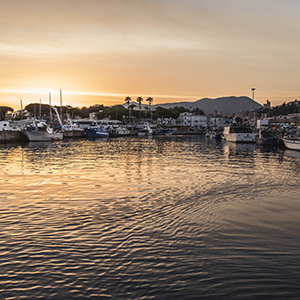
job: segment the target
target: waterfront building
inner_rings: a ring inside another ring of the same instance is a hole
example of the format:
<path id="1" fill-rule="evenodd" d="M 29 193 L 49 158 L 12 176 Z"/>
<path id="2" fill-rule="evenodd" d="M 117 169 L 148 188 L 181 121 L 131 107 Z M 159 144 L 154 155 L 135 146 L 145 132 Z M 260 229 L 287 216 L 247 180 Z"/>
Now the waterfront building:
<path id="1" fill-rule="evenodd" d="M 225 125 L 225 121 L 226 122 L 225 118 L 220 116 L 216 116 L 218 117 L 212 117 L 208 119 L 208 122 L 207 122 L 210 127 L 214 127 L 217 128 L 222 127 L 222 129 Z"/>
<path id="2" fill-rule="evenodd" d="M 192 127 L 196 129 L 199 129 L 207 127 L 207 117 L 204 115 L 194 115 L 193 113 L 189 112 L 185 112 L 180 114 L 178 119 L 176 121 L 176 125 L 179 126 L 187 126 Z"/>

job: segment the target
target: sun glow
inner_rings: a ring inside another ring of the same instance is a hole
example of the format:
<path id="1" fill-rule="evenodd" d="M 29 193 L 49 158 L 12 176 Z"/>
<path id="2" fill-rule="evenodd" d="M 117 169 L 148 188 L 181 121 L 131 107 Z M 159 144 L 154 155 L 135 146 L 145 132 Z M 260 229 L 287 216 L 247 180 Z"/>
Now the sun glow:
<path id="1" fill-rule="evenodd" d="M 60 92 L 62 96 L 63 105 L 69 104 L 68 105 L 81 107 L 84 106 L 90 106 L 96 104 L 101 104 L 108 106 L 120 104 L 124 104 L 124 99 L 128 96 L 130 96 L 134 102 L 138 96 L 145 99 L 148 97 L 154 98 L 154 104 L 178 101 L 194 101 L 198 99 L 196 95 L 181 95 L 159 94 L 151 94 L 119 93 L 97 92 L 55 89 L 35 88 L 30 88 L 28 89 L 0 89 L 0 94 L 8 100 L 4 101 L 0 103 L 13 107 L 15 109 L 19 109 L 20 103 L 20 99 L 22 99 L 24 107 L 31 103 L 39 103 L 37 102 L 47 103 L 51 102 L 52 105 L 60 105 Z"/>

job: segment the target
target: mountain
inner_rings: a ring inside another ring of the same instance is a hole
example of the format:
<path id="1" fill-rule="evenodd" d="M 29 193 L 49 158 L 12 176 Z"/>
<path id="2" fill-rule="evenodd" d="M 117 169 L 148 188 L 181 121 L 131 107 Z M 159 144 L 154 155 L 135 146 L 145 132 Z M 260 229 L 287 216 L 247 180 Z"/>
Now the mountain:
<path id="1" fill-rule="evenodd" d="M 245 96 L 238 97 L 232 96 L 229 97 L 223 97 L 212 99 L 208 98 L 204 98 L 193 102 L 186 102 L 168 103 L 153 105 L 154 109 L 159 106 L 165 108 L 171 108 L 177 106 L 182 106 L 188 109 L 192 109 L 197 108 L 202 109 L 206 115 L 211 114 L 215 111 L 220 112 L 227 114 L 240 113 L 244 111 L 250 111 L 253 109 L 257 109 L 263 106 L 250 98 Z"/>

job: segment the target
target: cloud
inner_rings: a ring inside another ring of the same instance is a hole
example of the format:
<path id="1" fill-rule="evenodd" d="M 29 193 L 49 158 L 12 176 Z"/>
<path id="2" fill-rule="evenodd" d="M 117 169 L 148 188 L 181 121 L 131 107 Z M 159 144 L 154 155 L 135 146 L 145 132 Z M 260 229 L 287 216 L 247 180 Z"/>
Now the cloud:
<path id="1" fill-rule="evenodd" d="M 274 86 L 284 85 L 283 89 L 296 93 L 295 83 L 299 73 L 299 55 L 300 47 L 298 35 L 300 6 L 296 0 L 256 0 L 250 1 L 230 0 L 121 0 L 13 0 L 1 2 L 0 21 L 0 85 L 5 88 L 59 88 L 116 94 L 128 93 L 133 94 L 182 95 L 207 93 L 230 94 L 230 90 L 239 92 L 258 84 L 266 88 L 265 94 L 274 90 Z"/>

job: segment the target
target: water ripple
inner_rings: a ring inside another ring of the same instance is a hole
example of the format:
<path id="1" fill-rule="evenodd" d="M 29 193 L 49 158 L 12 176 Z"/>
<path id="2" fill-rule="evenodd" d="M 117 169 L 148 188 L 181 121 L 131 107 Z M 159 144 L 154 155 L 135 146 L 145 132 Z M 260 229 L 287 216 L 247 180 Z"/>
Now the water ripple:
<path id="1" fill-rule="evenodd" d="M 100 141 L 78 140 L 65 142 L 34 144 L 0 149 L 0 210 L 1 220 L 0 243 L 0 292 L 3 299 L 39 298 L 52 299 L 209 299 L 273 298 L 276 294 L 281 298 L 297 299 L 299 294 L 298 279 L 300 274 L 299 253 L 300 240 L 298 234 L 300 230 L 299 215 L 299 157 L 285 151 L 265 151 L 252 145 L 233 145 L 209 141 L 204 137 L 191 137 L 173 137 L 146 139 L 131 138 Z"/>

